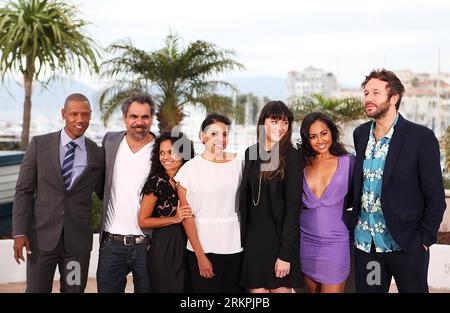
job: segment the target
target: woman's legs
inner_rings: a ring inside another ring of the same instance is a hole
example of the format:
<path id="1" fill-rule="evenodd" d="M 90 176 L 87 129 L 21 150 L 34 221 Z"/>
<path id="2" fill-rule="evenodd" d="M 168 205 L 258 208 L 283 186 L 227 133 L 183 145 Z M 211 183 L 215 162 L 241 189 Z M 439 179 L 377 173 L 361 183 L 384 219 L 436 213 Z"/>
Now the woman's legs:
<path id="1" fill-rule="evenodd" d="M 309 277 L 308 276 L 304 276 L 304 281 L 309 293 L 320 293 L 321 288 L 321 284 L 315 281 Z"/>
<path id="2" fill-rule="evenodd" d="M 254 289 L 249 289 L 249 292 L 252 293 L 270 293 L 270 290 L 265 288 L 252 288 Z"/>
<path id="3" fill-rule="evenodd" d="M 290 293 L 292 292 L 292 288 L 284 287 L 280 287 L 275 289 L 270 289 L 270 293 Z"/>
<path id="4" fill-rule="evenodd" d="M 343 283 L 337 284 L 323 284 L 316 281 L 309 277 L 305 276 L 304 278 L 305 284 L 308 289 L 309 293 L 343 293 L 345 288 L 346 281 L 341 282 Z"/>
<path id="5" fill-rule="evenodd" d="M 343 282 L 339 284 L 329 285 L 322 284 L 320 292 L 323 293 L 343 293 L 345 288 L 345 285 L 346 281 Z"/>
<path id="6" fill-rule="evenodd" d="M 273 289 L 261 288 L 257 288 L 249 289 L 249 292 L 252 293 L 290 293 L 292 292 L 292 288 L 284 287 L 280 287 L 278 288 Z"/>

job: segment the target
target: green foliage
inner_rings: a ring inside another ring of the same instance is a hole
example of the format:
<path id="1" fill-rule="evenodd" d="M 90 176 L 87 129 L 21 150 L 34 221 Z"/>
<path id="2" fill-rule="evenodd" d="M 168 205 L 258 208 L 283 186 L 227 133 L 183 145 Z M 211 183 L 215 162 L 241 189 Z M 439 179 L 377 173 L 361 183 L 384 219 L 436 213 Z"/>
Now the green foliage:
<path id="1" fill-rule="evenodd" d="M 224 81 L 212 79 L 214 75 L 230 70 L 244 68 L 241 64 L 232 59 L 235 53 L 231 50 L 221 50 L 211 43 L 198 40 L 189 44 L 186 48 L 181 48 L 178 35 L 170 33 L 166 38 L 164 47 L 158 50 L 148 52 L 138 49 L 130 42 L 121 42 L 111 45 L 107 51 L 113 56 L 102 64 L 102 76 L 113 80 L 111 85 L 104 90 L 100 98 L 100 107 L 105 125 L 106 125 L 113 112 L 117 110 L 123 100 L 131 94 L 140 91 L 145 91 L 151 94 L 157 103 L 157 115 L 160 131 L 170 130 L 181 122 L 185 116 L 184 107 L 189 103 L 205 107 L 208 112 L 214 111 L 234 118 L 238 117 L 241 112 L 233 107 L 231 99 L 217 93 L 217 88 L 221 86 L 234 89 L 230 84 Z"/>
<path id="2" fill-rule="evenodd" d="M 102 216 L 102 201 L 97 197 L 95 193 L 93 193 L 92 196 L 92 211 L 91 222 L 91 226 L 94 232 L 94 233 L 98 233 L 100 229 L 100 225 Z"/>
<path id="3" fill-rule="evenodd" d="M 98 72 L 97 58 L 98 53 L 93 40 L 81 33 L 82 29 L 87 25 L 86 21 L 77 18 L 78 13 L 76 7 L 59 0 L 11 0 L 0 6 L 0 80 L 4 81 L 7 74 L 13 74 L 18 71 L 23 75 L 23 82 L 25 94 L 22 130 L 21 149 L 26 149 L 28 145 L 31 114 L 32 85 L 34 80 L 38 80 L 42 72 L 50 75 L 44 86 L 59 74 L 64 73 L 73 73 L 77 70 L 87 69 L 92 72 Z"/>
<path id="4" fill-rule="evenodd" d="M 25 76 L 38 78 L 44 68 L 54 74 L 58 74 L 62 72 L 71 73 L 76 69 L 81 69 L 83 63 L 89 64 L 89 68 L 97 72 L 96 50 L 93 40 L 83 35 L 81 31 L 88 22 L 77 18 L 77 8 L 62 1 L 38 0 L 13 0 L 6 3 L 0 10 L 0 48 L 1 52 L 0 63 L 0 72 L 3 80 L 7 72 L 19 70 Z"/>
<path id="5" fill-rule="evenodd" d="M 294 100 L 291 104 L 291 108 L 294 114 L 294 120 L 301 122 L 306 115 L 310 113 L 319 111 L 324 113 L 331 117 L 334 121 L 344 123 L 357 119 L 363 118 L 364 116 L 363 105 L 361 100 L 356 98 L 335 99 L 333 98 L 325 99 L 321 94 L 315 94 L 310 97 L 304 97 Z"/>
<path id="6" fill-rule="evenodd" d="M 240 124 L 244 124 L 245 114 L 245 107 L 238 105 L 234 106 L 232 98 L 215 94 L 213 95 L 209 95 L 204 98 L 201 103 L 206 107 L 207 114 L 214 112 L 220 113 L 226 116 L 231 117 L 235 119 L 236 123 Z"/>
<path id="7" fill-rule="evenodd" d="M 444 189 L 450 189 L 450 178 L 446 178 L 444 177 L 443 179 Z"/>
<path id="8" fill-rule="evenodd" d="M 0 142 L 0 151 L 8 151 L 12 150 L 14 151 L 19 150 L 19 146 L 20 146 L 19 142 L 12 141 L 8 141 L 6 142 Z"/>

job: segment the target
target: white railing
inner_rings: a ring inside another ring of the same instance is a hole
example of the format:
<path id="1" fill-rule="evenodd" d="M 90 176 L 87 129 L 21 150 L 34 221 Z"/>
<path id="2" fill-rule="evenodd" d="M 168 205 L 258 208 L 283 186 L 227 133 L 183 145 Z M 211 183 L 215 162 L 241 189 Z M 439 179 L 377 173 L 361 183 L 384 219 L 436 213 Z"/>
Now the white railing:
<path id="1" fill-rule="evenodd" d="M 26 281 L 26 264 L 22 262 L 19 266 L 15 261 L 13 255 L 13 240 L 0 240 L 0 284 L 15 282 L 22 282 Z M 90 264 L 89 269 L 89 277 L 95 278 L 96 274 L 97 267 L 98 261 L 98 253 L 99 243 L 98 234 L 94 234 L 93 244 L 93 248 L 91 254 Z M 59 273 L 56 269 L 55 280 L 59 280 Z"/>

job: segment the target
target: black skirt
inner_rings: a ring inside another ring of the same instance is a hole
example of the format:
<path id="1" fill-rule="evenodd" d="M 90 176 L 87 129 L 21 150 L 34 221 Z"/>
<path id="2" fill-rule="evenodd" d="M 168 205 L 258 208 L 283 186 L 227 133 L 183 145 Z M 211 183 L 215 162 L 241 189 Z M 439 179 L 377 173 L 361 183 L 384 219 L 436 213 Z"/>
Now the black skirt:
<path id="1" fill-rule="evenodd" d="M 152 242 L 148 254 L 148 262 L 150 277 L 151 288 L 152 292 L 179 293 L 184 292 L 186 281 L 186 257 L 185 253 L 186 241 L 186 236 L 182 228 L 181 224 L 176 224 L 154 229 L 152 235 Z"/>

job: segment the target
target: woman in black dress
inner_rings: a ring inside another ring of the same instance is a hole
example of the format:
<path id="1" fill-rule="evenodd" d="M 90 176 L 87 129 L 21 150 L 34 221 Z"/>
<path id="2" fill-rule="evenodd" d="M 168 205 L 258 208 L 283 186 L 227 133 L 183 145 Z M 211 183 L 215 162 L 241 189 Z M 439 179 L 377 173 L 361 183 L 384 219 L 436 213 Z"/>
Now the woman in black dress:
<path id="1" fill-rule="evenodd" d="M 243 261 L 241 279 L 241 285 L 248 288 L 250 292 L 266 293 L 271 292 L 285 293 L 292 292 L 292 288 L 303 286 L 300 270 L 299 255 L 299 217 L 301 204 L 302 186 L 302 161 L 300 153 L 294 148 L 291 141 L 293 114 L 282 101 L 271 101 L 264 106 L 260 114 L 258 124 L 258 144 L 248 147 L 245 154 L 245 165 L 240 190 L 241 236 L 243 243 Z"/>
<path id="2" fill-rule="evenodd" d="M 151 159 L 152 164 L 149 176 L 142 190 L 143 197 L 138 217 L 138 223 L 141 228 L 153 228 L 151 245 L 148 254 L 148 260 L 151 288 L 152 292 L 183 292 L 186 284 L 185 254 L 186 238 L 181 222 L 187 217 L 191 216 L 191 209 L 187 206 L 179 206 L 178 198 L 173 177 L 184 163 L 194 157 L 193 143 L 181 133 L 174 135 L 168 132 L 158 137 L 155 141 Z"/>

